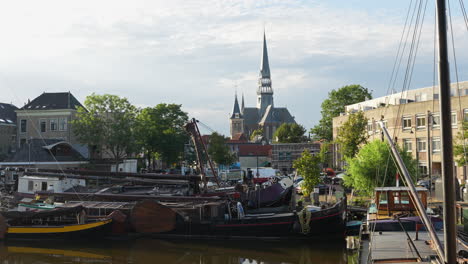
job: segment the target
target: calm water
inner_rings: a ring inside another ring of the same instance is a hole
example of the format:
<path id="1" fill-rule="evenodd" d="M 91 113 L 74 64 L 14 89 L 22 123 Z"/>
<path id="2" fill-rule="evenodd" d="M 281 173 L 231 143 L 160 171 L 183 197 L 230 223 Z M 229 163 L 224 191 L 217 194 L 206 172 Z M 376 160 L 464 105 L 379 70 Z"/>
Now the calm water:
<path id="1" fill-rule="evenodd" d="M 210 264 L 223 263 L 230 264 L 279 263 L 304 263 L 337 264 L 352 263 L 350 254 L 347 254 L 344 244 L 314 243 L 301 243 L 288 241 L 276 242 L 254 241 L 211 241 L 175 240 L 167 241 L 152 239 L 138 239 L 136 240 L 114 241 L 110 240 L 81 242 L 54 241 L 22 242 L 0 242 L 0 264 L 18 264 L 35 263 L 39 264 L 74 263 L 133 263 L 137 264 L 152 263 L 171 263 Z"/>

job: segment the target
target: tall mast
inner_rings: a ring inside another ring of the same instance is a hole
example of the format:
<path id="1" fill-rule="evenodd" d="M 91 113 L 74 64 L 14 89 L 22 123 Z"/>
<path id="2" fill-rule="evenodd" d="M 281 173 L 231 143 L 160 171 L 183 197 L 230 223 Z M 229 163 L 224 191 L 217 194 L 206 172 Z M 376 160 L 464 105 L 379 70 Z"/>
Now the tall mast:
<path id="1" fill-rule="evenodd" d="M 439 79 L 439 92 L 440 96 L 439 102 L 441 122 L 441 142 L 442 146 L 441 153 L 442 172 L 444 197 L 443 203 L 444 207 L 443 211 L 445 251 L 445 263 L 457 263 L 456 248 L 456 240 L 457 232 L 455 224 L 455 187 L 454 166 L 452 144 L 451 109 L 449 63 L 448 65 L 447 36 L 446 5 L 446 0 L 436 0 L 439 55 L 439 65 L 438 69 Z"/>

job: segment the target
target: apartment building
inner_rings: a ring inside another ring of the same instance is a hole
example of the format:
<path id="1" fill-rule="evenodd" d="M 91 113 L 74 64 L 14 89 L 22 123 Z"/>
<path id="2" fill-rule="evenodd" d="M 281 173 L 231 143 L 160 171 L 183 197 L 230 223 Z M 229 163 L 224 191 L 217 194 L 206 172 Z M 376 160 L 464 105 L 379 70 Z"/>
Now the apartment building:
<path id="1" fill-rule="evenodd" d="M 316 142 L 317 143 L 278 143 L 272 144 L 272 167 L 286 173 L 289 173 L 293 171 L 293 164 L 294 160 L 298 159 L 301 155 L 304 150 L 308 150 L 312 154 L 317 156 L 320 151 L 320 143 Z"/>
<path id="2" fill-rule="evenodd" d="M 370 141 L 382 138 L 378 121 L 382 121 L 397 144 L 398 144 L 408 152 L 417 160 L 421 177 L 441 175 L 441 155 L 440 122 L 442 118 L 450 118 L 452 125 L 453 140 L 457 140 L 457 135 L 462 132 L 462 121 L 468 121 L 468 81 L 451 84 L 452 95 L 451 99 L 452 111 L 449 117 L 441 117 L 439 112 L 438 87 L 429 87 L 407 91 L 373 99 L 347 106 L 345 113 L 333 119 L 333 137 L 336 138 L 339 127 L 348 119 L 349 114 L 362 110 L 368 119 L 367 131 Z M 339 153 L 339 145 L 334 148 L 334 159 L 338 168 L 343 167 L 344 163 Z M 467 178 L 466 166 L 456 168 L 457 175 L 464 183 Z"/>

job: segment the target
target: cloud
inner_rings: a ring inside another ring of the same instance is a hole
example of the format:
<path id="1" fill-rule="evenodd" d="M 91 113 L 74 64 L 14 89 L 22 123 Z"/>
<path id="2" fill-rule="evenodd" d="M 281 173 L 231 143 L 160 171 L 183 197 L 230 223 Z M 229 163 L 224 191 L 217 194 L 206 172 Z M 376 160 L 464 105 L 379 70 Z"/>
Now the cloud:
<path id="1" fill-rule="evenodd" d="M 236 85 L 239 94 L 243 92 L 249 107 L 255 103 L 261 48 L 263 24 L 266 30 L 276 104 L 289 107 L 298 122 L 310 127 L 320 118 L 320 103 L 330 90 L 351 83 L 360 83 L 380 94 L 385 92 L 404 22 L 407 2 L 394 8 L 377 5 L 371 1 L 363 2 L 280 0 L 246 0 L 238 1 L 216 0 L 131 1 L 89 0 L 70 2 L 53 0 L 45 1 L 7 2 L 0 10 L 0 31 L 2 35 L 2 48 L 0 52 L 0 88 L 9 92 L 1 95 L 1 100 L 21 104 L 45 91 L 72 91 L 81 101 L 90 93 L 112 93 L 127 97 L 135 104 L 151 106 L 161 102 L 181 104 L 198 118 L 212 122 L 214 128 L 225 134 L 229 133 L 228 113 L 232 111 L 234 90 Z M 430 73 L 433 50 L 433 13 L 429 5 L 418 54 L 422 63 L 416 71 L 414 85 L 424 86 L 431 83 L 426 73 Z M 463 69 L 466 56 L 461 48 L 468 43 L 466 35 L 457 35 L 460 56 L 459 67 Z M 454 20 L 455 32 L 464 32 L 463 20 L 459 18 Z"/>

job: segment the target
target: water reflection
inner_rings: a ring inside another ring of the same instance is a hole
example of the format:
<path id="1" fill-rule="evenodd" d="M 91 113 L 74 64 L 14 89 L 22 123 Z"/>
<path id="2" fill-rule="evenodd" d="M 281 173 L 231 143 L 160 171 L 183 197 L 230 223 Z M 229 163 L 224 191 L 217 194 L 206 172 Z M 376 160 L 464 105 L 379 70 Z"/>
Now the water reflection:
<path id="1" fill-rule="evenodd" d="M 202 240 L 198 241 L 188 240 L 174 240 L 138 239 L 136 240 L 125 240 L 121 241 L 109 240 L 82 242 L 46 241 L 25 242 L 21 241 L 0 243 L 0 264 L 15 264 L 38 263 L 45 264 L 68 263 L 129 263 L 142 264 L 146 263 L 215 264 L 219 263 L 234 264 L 277 264 L 298 263 L 345 264 L 348 257 L 344 244 L 339 244 L 281 241 L 276 242 L 254 241 L 212 241 Z"/>

